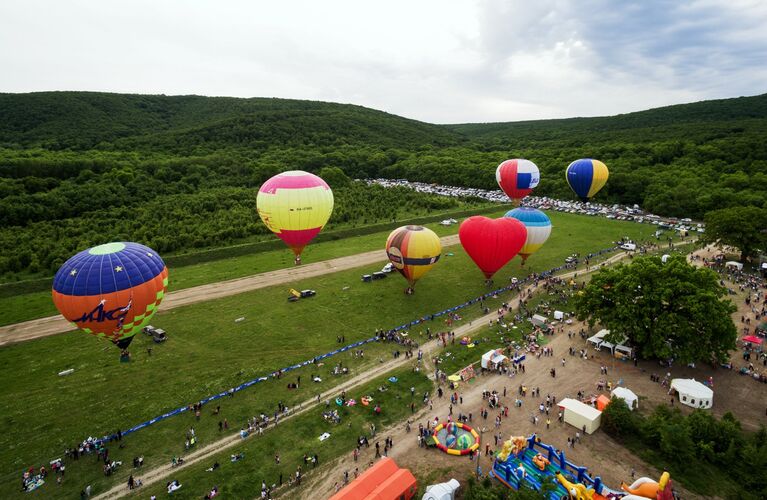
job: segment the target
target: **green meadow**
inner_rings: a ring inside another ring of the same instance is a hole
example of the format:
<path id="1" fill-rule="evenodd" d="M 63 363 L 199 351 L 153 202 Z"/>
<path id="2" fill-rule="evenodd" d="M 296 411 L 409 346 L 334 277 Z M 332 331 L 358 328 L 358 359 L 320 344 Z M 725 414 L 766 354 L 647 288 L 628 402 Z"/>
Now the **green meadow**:
<path id="1" fill-rule="evenodd" d="M 0 396 L 5 403 L 0 410 L 2 426 L 13 431 L 0 434 L 0 498 L 17 496 L 21 471 L 62 455 L 63 450 L 89 436 L 99 436 L 137 424 L 259 376 L 338 348 L 337 336 L 344 335 L 346 344 L 370 337 L 378 327 L 387 329 L 467 301 L 488 291 L 482 275 L 459 245 L 445 249 L 441 261 L 417 284 L 414 296 L 403 294 L 406 283 L 397 273 L 374 283 L 362 283 L 359 275 L 376 269 L 357 268 L 292 283 L 290 287 L 315 289 L 318 296 L 293 303 L 287 302 L 287 284 L 157 313 L 153 323 L 169 332 L 169 341 L 156 346 L 144 335 L 133 342 L 133 362 L 120 364 L 114 347 L 82 333 L 73 332 L 0 348 Z M 145 468 L 169 462 L 173 455 L 183 454 L 184 431 L 194 424 L 201 446 L 219 438 L 218 421 L 227 417 L 232 430 L 260 411 L 273 412 L 279 401 L 290 406 L 310 398 L 321 391 L 329 391 L 343 379 L 329 374 L 339 360 L 355 374 L 389 357 L 396 346 L 379 342 L 365 345 L 365 358 L 356 358 L 349 352 L 325 360 L 324 367 L 309 366 L 278 379 L 258 384 L 221 401 L 222 415 L 211 417 L 212 407 L 205 407 L 200 423 L 187 413 L 166 420 L 123 438 L 122 447 L 112 446 L 110 455 L 128 465 L 112 477 L 104 477 L 93 456 L 68 464 L 65 485 L 46 484 L 43 489 L 64 498 L 77 494 L 87 483 L 99 491 L 127 478 L 133 456 L 145 455 Z M 616 239 L 626 236 L 640 240 L 650 239 L 654 226 L 560 213 L 551 213 L 554 230 L 548 243 L 521 268 L 517 258 L 495 275 L 496 286 L 508 283 L 509 279 L 558 266 L 573 252 L 584 254 L 610 246 Z M 353 253 L 382 246 L 379 237 L 363 237 Z M 261 268 L 253 264 L 250 273 L 280 266 L 280 252 L 274 252 Z M 434 331 L 447 328 L 439 319 L 411 331 L 416 339 L 427 325 Z M 478 305 L 460 311 L 465 321 L 482 315 Z M 205 272 L 201 269 L 189 270 L 188 283 L 199 284 Z M 253 475 L 240 475 L 231 481 L 236 492 L 240 481 L 261 482 Z M 299 390 L 287 390 L 287 384 L 300 374 L 303 382 Z M 319 248 L 309 261 L 335 256 L 330 249 L 322 255 Z M 313 373 L 322 376 L 322 384 L 307 383 Z M 71 367 L 76 371 L 65 378 L 57 373 Z M 219 277 L 235 277 L 221 267 Z M 443 235 L 457 228 L 438 228 Z M 511 295 L 498 297 L 497 304 Z"/>

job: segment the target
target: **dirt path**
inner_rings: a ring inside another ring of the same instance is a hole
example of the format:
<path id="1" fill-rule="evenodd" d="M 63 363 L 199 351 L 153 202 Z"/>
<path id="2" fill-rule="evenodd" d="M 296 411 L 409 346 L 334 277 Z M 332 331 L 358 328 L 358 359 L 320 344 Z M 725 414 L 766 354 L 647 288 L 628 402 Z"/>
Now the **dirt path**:
<path id="1" fill-rule="evenodd" d="M 349 392 L 353 389 L 366 383 L 371 379 L 384 374 L 394 369 L 405 365 L 413 360 L 402 358 L 386 362 L 358 375 L 322 394 L 319 400 L 324 401 L 327 397 L 334 396 L 343 390 Z M 183 467 L 200 462 L 219 452 L 239 444 L 242 440 L 237 432 L 236 434 L 221 439 L 186 455 Z M 452 330 L 458 338 L 471 333 L 485 326 L 489 321 L 498 318 L 495 310 L 488 314 L 459 326 Z M 165 465 L 146 471 L 141 478 L 144 485 L 150 485 L 167 478 L 175 469 L 169 465 Z M 578 269 L 557 275 L 564 279 L 598 270 L 602 266 L 617 262 L 627 256 L 626 252 L 621 252 L 610 257 L 601 263 L 588 268 Z M 123 480 L 109 490 L 94 497 L 98 499 L 119 498 L 129 493 Z M 298 406 L 298 410 L 281 420 L 280 426 L 285 425 L 284 422 L 315 407 L 318 403 L 316 397 L 304 402 Z M 433 340 L 422 345 L 425 359 L 429 359 L 430 354 L 440 347 L 439 341 Z M 519 297 L 538 289 L 531 285 L 526 287 L 512 300 L 508 302 L 511 308 L 519 308 Z M 268 432 L 274 427 L 270 427 L 264 432 Z"/>
<path id="2" fill-rule="evenodd" d="M 570 339 L 565 333 L 556 333 L 547 345 L 553 349 L 554 356 L 537 358 L 533 356 L 525 361 L 526 373 L 510 377 L 495 374 L 480 376 L 457 389 L 463 403 L 452 405 L 453 417 L 471 412 L 474 417 L 471 424 L 481 435 L 482 455 L 478 463 L 485 475 L 492 466 L 492 455 L 485 455 L 486 444 L 491 450 L 497 450 L 502 442 L 512 435 L 538 434 L 542 441 L 564 450 L 568 460 L 589 468 L 591 473 L 602 477 L 609 487 L 618 489 L 621 481 L 629 481 L 631 468 L 635 468 L 637 477 L 647 476 L 656 480 L 662 472 L 649 466 L 603 432 L 582 436 L 580 443 L 571 448 L 567 447 L 567 437 L 574 437 L 576 429 L 567 424 L 557 422 L 556 411 L 550 415 L 552 425 L 546 427 L 546 415 L 539 412 L 538 405 L 550 394 L 560 400 L 583 390 L 588 394 L 596 393 L 595 381 L 605 376 L 600 375 L 600 366 L 611 361 L 597 357 L 587 360 L 567 355 L 570 344 L 582 349 L 586 344 L 579 338 Z M 410 469 L 418 478 L 429 478 L 427 484 L 443 482 L 454 476 L 461 481 L 476 470 L 477 463 L 465 457 L 454 457 L 433 449 L 419 448 L 417 444 L 417 430 L 419 421 L 425 426 L 427 421 L 437 417 L 443 422 L 450 413 L 449 389 L 443 398 L 435 398 L 432 411 L 425 407 L 412 418 L 414 431 L 407 433 L 405 422 L 399 423 L 376 436 L 376 440 L 383 443 L 387 436 L 393 438 L 394 446 L 389 454 L 401 467 Z M 350 478 L 354 478 L 354 470 L 364 471 L 375 458 L 374 441 L 369 449 L 362 449 L 357 463 L 348 454 L 330 463 L 319 473 L 309 477 L 297 496 L 308 499 L 308 490 L 317 498 L 327 498 L 335 492 L 335 485 L 343 485 L 343 473 L 348 470 Z M 501 396 L 507 390 L 507 397 L 501 397 L 501 404 L 511 406 L 508 417 L 503 418 L 498 428 L 493 424 L 498 410 L 491 410 L 488 420 L 478 418 L 479 410 L 487 406 L 481 395 L 484 390 L 497 390 Z M 608 379 L 615 380 L 619 377 L 630 376 L 632 381 L 626 384 L 642 395 L 653 390 L 658 385 L 649 381 L 642 383 L 636 375 L 631 376 L 630 363 L 614 368 L 610 367 Z M 519 385 L 540 388 L 541 397 L 524 396 L 521 409 L 514 407 Z M 576 332 L 585 325 L 577 323 L 566 326 L 566 331 Z M 681 487 L 675 487 L 686 498 L 695 498 Z M 532 423 L 531 415 L 539 415 L 538 425 Z M 556 368 L 556 378 L 551 378 L 549 368 Z M 495 437 L 499 432 L 502 440 L 496 446 Z M 563 356 L 566 360 L 565 366 L 560 365 Z"/>
<path id="3" fill-rule="evenodd" d="M 163 311 L 196 303 L 225 297 L 271 286 L 377 263 L 388 260 L 383 249 L 367 252 L 294 267 L 275 270 L 250 276 L 193 287 L 169 293 L 165 298 L 161 306 Z M 66 332 L 73 330 L 72 325 L 60 315 L 47 317 L 0 327 L 0 346 L 26 341 Z M 443 247 L 453 246 L 459 243 L 457 234 L 440 238 Z"/>

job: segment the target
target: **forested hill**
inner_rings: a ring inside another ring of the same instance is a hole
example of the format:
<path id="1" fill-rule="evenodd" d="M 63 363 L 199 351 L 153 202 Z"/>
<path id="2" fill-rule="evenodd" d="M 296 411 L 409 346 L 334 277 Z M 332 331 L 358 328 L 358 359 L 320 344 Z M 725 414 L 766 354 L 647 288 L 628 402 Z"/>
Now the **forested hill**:
<path id="1" fill-rule="evenodd" d="M 347 144 L 361 144 L 385 147 L 409 147 L 456 144 L 462 141 L 461 135 L 445 128 L 354 105 L 282 99 L 119 94 L 88 92 L 41 92 L 24 94 L 0 94 L 0 146 L 42 147 L 53 150 L 67 149 L 82 150 L 97 148 L 127 150 L 136 148 L 188 154 L 190 150 L 199 147 L 204 151 L 243 147 L 259 150 L 274 146 L 335 146 Z"/>
<path id="2" fill-rule="evenodd" d="M 767 93 L 757 96 L 703 101 L 694 103 L 674 105 L 612 116 L 490 123 L 472 123 L 449 125 L 447 127 L 472 139 L 484 142 L 534 141 L 553 140 L 576 136 L 591 141 L 600 140 L 613 140 L 623 137 L 632 137 L 632 142 L 662 139 L 665 133 L 666 138 L 676 138 L 675 132 L 691 125 L 696 133 L 699 125 L 706 125 L 717 129 L 726 128 L 733 122 L 757 125 L 767 119 Z"/>
<path id="3" fill-rule="evenodd" d="M 330 226 L 343 227 L 402 217 L 405 212 L 418 214 L 447 202 L 403 193 L 383 193 L 349 182 L 349 178 L 400 178 L 431 183 L 497 189 L 494 172 L 500 162 L 509 158 L 528 158 L 540 166 L 541 180 L 535 194 L 573 200 L 563 172 L 574 159 L 588 157 L 602 159 L 610 169 L 609 181 L 594 201 L 638 205 L 660 215 L 700 218 L 711 210 L 739 206 L 767 207 L 767 95 L 681 105 L 610 117 L 491 124 L 433 125 L 354 105 L 278 99 L 113 94 L 81 92 L 48 92 L 27 94 L 0 94 L 0 280 L 54 272 L 68 255 L 88 246 L 120 238 L 144 242 L 164 253 L 233 244 L 267 235 L 254 210 L 256 188 L 278 172 L 293 168 L 318 173 L 328 181 L 338 197 Z"/>

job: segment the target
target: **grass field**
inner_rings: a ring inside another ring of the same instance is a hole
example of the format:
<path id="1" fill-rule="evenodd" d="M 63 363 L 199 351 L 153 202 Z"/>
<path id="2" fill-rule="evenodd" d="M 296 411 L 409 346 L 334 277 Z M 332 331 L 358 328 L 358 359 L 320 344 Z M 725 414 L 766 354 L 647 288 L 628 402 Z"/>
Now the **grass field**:
<path id="1" fill-rule="evenodd" d="M 21 470 L 58 456 L 62 450 L 89 435 L 98 435 L 124 428 L 250 379 L 336 348 L 336 335 L 344 334 L 347 343 L 369 337 L 376 328 L 389 328 L 475 297 L 487 291 L 480 273 L 459 246 L 451 249 L 453 256 L 446 256 L 418 285 L 414 296 L 404 296 L 405 281 L 397 275 L 375 283 L 364 284 L 359 281 L 360 268 L 291 284 L 297 288 L 315 288 L 318 297 L 288 304 L 284 285 L 159 313 L 154 323 L 169 332 L 170 339 L 149 356 L 143 348 L 148 345 L 146 338 L 136 339 L 132 364 L 118 364 L 115 349 L 84 334 L 70 333 L 10 346 L 0 350 L 0 373 L 2 377 L 0 419 L 5 429 L 14 429 L 0 436 L 0 463 L 2 467 L 0 498 L 12 497 L 18 485 L 17 477 Z M 567 214 L 552 213 L 555 229 L 548 244 L 521 269 L 517 259 L 496 275 L 496 283 L 507 283 L 509 278 L 558 266 L 570 252 L 588 253 L 608 246 L 620 236 L 646 240 L 655 227 Z M 129 463 L 134 455 L 144 454 L 148 465 L 162 463 L 181 452 L 184 433 L 194 418 L 183 414 L 124 438 L 124 450 L 113 450 L 115 458 Z M 303 385 L 300 391 L 287 391 L 285 379 L 257 385 L 224 402 L 225 416 L 235 426 L 261 410 L 272 411 L 279 400 L 289 405 L 312 396 L 319 388 Z M 61 488 L 62 496 L 73 495 L 89 481 L 100 488 L 114 480 L 103 478 L 97 466 L 74 464 L 67 469 L 67 484 Z M 344 354 L 341 360 L 356 370 L 375 362 L 377 356 L 390 356 L 391 345 L 371 344 L 363 361 Z M 218 422 L 210 420 L 197 431 L 202 444 L 216 438 Z M 465 320 L 481 315 L 478 306 L 461 311 Z M 58 378 L 58 371 L 75 367 L 75 374 Z M 322 390 L 332 387 L 338 380 L 325 379 Z M 331 357 L 323 371 L 338 362 Z M 310 366 L 300 372 L 308 380 Z M 245 320 L 234 324 L 234 319 L 245 316 Z"/>
<path id="2" fill-rule="evenodd" d="M 351 453 L 359 436 L 368 436 L 371 448 L 377 440 L 370 435 L 370 423 L 375 423 L 378 431 L 410 415 L 410 401 L 416 402 L 416 408 L 420 408 L 424 392 L 432 390 L 432 382 L 424 375 L 405 368 L 373 380 L 349 397 L 357 399 L 363 395 L 371 395 L 376 403 L 380 404 L 383 411 L 377 417 L 372 411 L 372 406 L 339 407 L 331 402 L 331 409 L 338 409 L 342 419 L 341 423 L 337 425 L 326 423 L 322 416 L 325 406 L 321 406 L 286 422 L 258 436 L 243 441 L 241 445 L 220 453 L 212 459 L 179 471 L 173 477 L 183 484 L 182 489 L 173 493 L 173 497 L 188 498 L 202 498 L 215 484 L 224 498 L 257 498 L 262 479 L 269 485 L 279 483 L 279 473 L 283 473 L 285 484 L 300 464 L 304 472 L 312 473 L 311 466 L 304 463 L 304 454 L 311 456 L 317 453 L 320 464 L 328 462 L 345 453 Z M 136 493 L 132 496 L 146 498 L 152 494 L 162 497 L 166 495 L 165 481 Z M 245 456 L 240 462 L 231 463 L 230 454 L 243 452 Z M 217 460 L 222 466 L 212 473 L 204 471 Z M 326 431 L 332 435 L 328 440 L 320 443 L 318 436 Z M 387 379 L 392 375 L 398 378 L 398 383 L 390 383 Z M 281 460 L 280 466 L 275 463 L 274 456 L 279 452 Z M 343 472 L 339 470 L 337 479 L 341 485 Z M 415 397 L 411 398 L 410 387 L 416 388 Z M 384 392 L 377 391 L 381 385 L 389 388 Z M 366 464 L 359 462 L 360 471 L 364 471 Z"/>
<path id="3" fill-rule="evenodd" d="M 249 255 L 229 258 L 169 269 L 170 282 L 168 290 L 172 291 L 247 276 L 264 272 L 293 266 L 293 253 L 286 247 L 279 250 L 254 253 Z M 315 262 L 384 248 L 389 231 L 311 244 L 303 251 L 303 262 L 308 263 Z M 21 322 L 57 314 L 49 291 L 43 291 L 0 298 L 0 326 Z M 444 226 L 434 223 L 424 225 L 442 236 L 457 234 L 458 225 Z M 501 217 L 507 209 L 489 208 L 487 215 L 491 217 Z"/>

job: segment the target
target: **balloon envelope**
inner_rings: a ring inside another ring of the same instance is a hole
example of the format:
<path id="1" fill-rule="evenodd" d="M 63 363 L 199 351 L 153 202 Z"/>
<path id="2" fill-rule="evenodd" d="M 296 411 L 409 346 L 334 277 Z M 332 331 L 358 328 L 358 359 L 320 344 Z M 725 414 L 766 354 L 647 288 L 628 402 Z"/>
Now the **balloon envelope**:
<path id="1" fill-rule="evenodd" d="M 606 184 L 609 174 L 608 168 L 603 162 L 592 159 L 580 159 L 571 163 L 566 170 L 566 175 L 567 181 L 571 188 L 582 200 L 586 201 L 591 198 Z"/>
<path id="2" fill-rule="evenodd" d="M 302 171 L 287 171 L 273 176 L 262 185 L 257 196 L 257 210 L 264 224 L 290 247 L 298 257 L 303 249 L 322 229 L 329 219 L 332 212 L 334 199 L 330 187 L 318 176 Z"/>
<path id="3" fill-rule="evenodd" d="M 538 167 L 531 161 L 523 159 L 511 159 L 503 162 L 497 167 L 496 174 L 496 179 L 498 184 L 505 193 L 513 200 L 517 202 L 531 193 L 533 188 L 537 186 L 540 180 L 540 175 Z"/>
<path id="4" fill-rule="evenodd" d="M 65 262 L 54 277 L 52 293 L 54 303 L 61 314 L 85 332 L 109 339 L 121 347 L 127 347 L 132 337 L 148 324 L 162 300 L 168 285 L 168 271 L 161 257 L 151 249 L 141 244 L 128 242 L 113 242 L 88 249 L 77 254 Z"/>
<path id="5" fill-rule="evenodd" d="M 439 237 L 429 229 L 421 226 L 409 225 L 395 229 L 389 236 L 386 243 L 386 253 L 393 265 L 406 279 L 412 289 L 416 282 L 428 272 L 439 259 L 441 254 L 441 243 Z"/>
<path id="6" fill-rule="evenodd" d="M 498 270 L 516 256 L 526 241 L 527 232 L 524 224 L 513 218 L 492 219 L 482 216 L 474 216 L 465 219 L 459 228 L 459 239 L 464 249 L 484 274 L 487 279 L 491 278 Z"/>
<path id="7" fill-rule="evenodd" d="M 525 207 L 521 207 L 512 210 L 506 213 L 505 217 L 517 219 L 524 224 L 527 231 L 527 235 L 525 243 L 519 252 L 520 257 L 524 261 L 532 254 L 539 250 L 542 245 L 546 242 L 550 235 L 552 227 L 549 217 L 541 211 L 533 208 Z"/>

